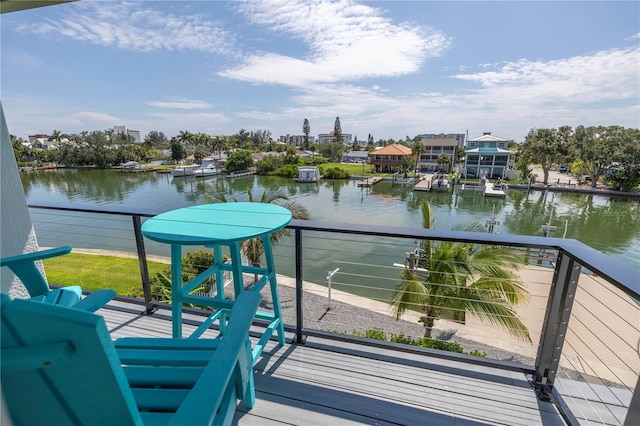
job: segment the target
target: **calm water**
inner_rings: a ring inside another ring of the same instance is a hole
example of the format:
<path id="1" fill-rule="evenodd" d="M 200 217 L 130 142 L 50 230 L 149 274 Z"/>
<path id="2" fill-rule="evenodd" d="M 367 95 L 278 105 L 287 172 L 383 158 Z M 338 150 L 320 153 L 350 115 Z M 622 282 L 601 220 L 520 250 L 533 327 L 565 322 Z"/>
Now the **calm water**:
<path id="1" fill-rule="evenodd" d="M 566 229 L 566 237 L 576 239 L 639 269 L 640 249 L 640 202 L 632 199 L 578 194 L 511 190 L 506 199 L 485 198 L 479 193 L 463 192 L 459 194 L 415 192 L 408 186 L 392 186 L 390 182 L 382 182 L 369 189 L 357 187 L 357 181 L 322 181 L 317 184 L 299 184 L 285 178 L 251 176 L 233 179 L 217 176 L 206 178 L 173 178 L 168 174 L 144 173 L 126 173 L 96 170 L 87 171 L 61 170 L 49 172 L 33 172 L 20 174 L 29 203 L 71 203 L 85 205 L 112 205 L 167 210 L 209 202 L 218 192 L 230 199 L 245 200 L 248 188 L 258 198 L 263 191 L 280 192 L 308 208 L 313 219 L 333 222 L 388 225 L 404 227 L 421 227 L 420 203 L 424 200 L 430 201 L 435 214 L 437 230 L 477 222 L 484 224 L 492 214 L 501 222 L 496 232 L 525 235 L 537 235 L 537 230 L 552 217 L 552 223 L 559 229 L 553 236 L 562 237 Z M 366 274 L 367 267 L 358 264 L 379 262 L 388 266 L 395 257 L 400 264 L 408 247 L 390 247 L 383 242 L 359 244 L 342 239 L 338 241 L 317 240 L 325 250 L 305 258 L 305 279 L 324 283 L 327 271 L 340 267 L 342 276 L 335 281 L 348 283 L 350 274 Z M 89 218 L 77 217 L 68 220 L 68 225 L 56 225 L 55 229 L 48 229 L 35 214 L 34 222 L 41 246 L 63 244 L 60 235 L 70 235 L 78 222 L 91 226 Z M 79 243 L 75 238 L 70 245 L 100 248 L 105 243 L 92 236 Z M 147 248 L 150 253 L 166 254 L 166 249 L 151 245 Z M 373 281 L 367 285 L 389 288 L 389 283 Z M 123 236 L 116 244 L 130 244 L 131 236 Z M 293 274 L 292 259 L 282 272 Z M 130 235 L 131 223 L 128 219 L 123 225 Z M 96 225 L 96 235 L 101 232 Z M 312 239 L 305 244 L 315 244 Z M 365 288 L 361 293 L 370 293 Z"/>

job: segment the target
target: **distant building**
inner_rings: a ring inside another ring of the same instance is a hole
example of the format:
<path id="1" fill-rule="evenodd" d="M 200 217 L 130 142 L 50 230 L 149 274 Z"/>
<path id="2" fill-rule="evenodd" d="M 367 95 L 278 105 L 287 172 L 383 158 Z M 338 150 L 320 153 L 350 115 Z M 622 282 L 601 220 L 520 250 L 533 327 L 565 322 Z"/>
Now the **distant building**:
<path id="1" fill-rule="evenodd" d="M 293 135 L 287 134 L 279 137 L 279 141 L 287 145 L 296 146 L 303 146 L 305 139 L 305 135 Z M 308 140 L 309 144 L 315 143 L 315 137 L 310 135 L 309 134 Z"/>
<path id="2" fill-rule="evenodd" d="M 369 157 L 369 151 L 349 151 L 342 154 L 341 162 L 346 163 L 366 163 Z"/>
<path id="3" fill-rule="evenodd" d="M 112 128 L 114 135 L 124 135 L 132 139 L 133 142 L 138 142 L 138 143 L 142 142 L 140 135 L 140 131 L 136 130 L 128 129 L 123 125 L 124 126 L 115 126 Z"/>
<path id="4" fill-rule="evenodd" d="M 28 138 L 29 139 L 28 146 L 32 149 L 48 149 L 52 146 L 52 141 L 49 141 L 49 136 L 45 134 L 38 134 L 34 135 L 29 135 Z"/>
<path id="5" fill-rule="evenodd" d="M 419 135 L 422 140 L 429 139 L 455 139 L 457 142 L 457 146 L 461 148 L 465 146 L 466 136 L 465 134 L 447 134 L 441 133 L 439 134 L 427 134 Z"/>
<path id="6" fill-rule="evenodd" d="M 318 143 L 321 144 L 327 142 L 336 142 L 336 138 L 334 133 L 332 130 L 330 133 L 318 134 Z M 341 143 L 346 146 L 352 145 L 352 134 L 346 133 L 341 133 L 341 139 L 342 139 Z"/>
<path id="7" fill-rule="evenodd" d="M 370 164 L 374 167 L 377 172 L 392 172 L 398 169 L 401 165 L 404 157 L 412 156 L 412 149 L 402 144 L 392 144 L 376 150 L 372 151 L 368 154 Z"/>
<path id="8" fill-rule="evenodd" d="M 508 145 L 511 140 L 491 135 L 491 132 L 485 132 L 482 136 L 468 140 L 465 152 L 465 159 L 463 173 L 464 177 L 483 177 L 490 178 L 505 177 L 510 155 Z"/>
<path id="9" fill-rule="evenodd" d="M 437 138 L 423 137 L 421 142 L 425 148 L 425 152 L 421 154 L 418 160 L 417 168 L 423 172 L 432 172 L 438 169 L 443 169 L 443 172 L 449 172 L 456 159 L 458 144 L 458 140 L 454 138 Z M 450 159 L 449 165 L 439 165 L 437 161 L 439 157 L 442 153 L 446 153 Z"/>

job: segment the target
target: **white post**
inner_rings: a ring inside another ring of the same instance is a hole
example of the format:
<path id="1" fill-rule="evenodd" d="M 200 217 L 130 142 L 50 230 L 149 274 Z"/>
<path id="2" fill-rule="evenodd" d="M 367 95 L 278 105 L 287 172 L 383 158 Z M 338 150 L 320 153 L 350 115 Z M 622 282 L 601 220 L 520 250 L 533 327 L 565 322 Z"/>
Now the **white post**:
<path id="1" fill-rule="evenodd" d="M 329 271 L 327 276 L 328 286 L 328 309 L 331 309 L 331 282 L 332 276 L 338 272 L 339 270 L 339 268 L 337 268 L 333 271 Z"/>

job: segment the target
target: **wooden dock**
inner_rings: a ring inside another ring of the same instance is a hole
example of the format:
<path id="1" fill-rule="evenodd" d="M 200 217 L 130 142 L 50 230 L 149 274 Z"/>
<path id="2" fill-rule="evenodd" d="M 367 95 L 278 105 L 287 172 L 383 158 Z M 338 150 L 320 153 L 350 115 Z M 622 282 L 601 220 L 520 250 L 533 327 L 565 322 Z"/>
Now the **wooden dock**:
<path id="1" fill-rule="evenodd" d="M 235 172 L 231 172 L 227 174 L 227 177 L 232 178 L 241 177 L 258 174 L 256 170 L 247 170 L 245 171 Z"/>
<path id="2" fill-rule="evenodd" d="M 153 167 L 141 167 L 139 168 L 120 168 L 120 171 L 124 173 L 136 173 L 153 172 L 157 171 L 157 169 Z"/>
<path id="3" fill-rule="evenodd" d="M 498 189 L 494 188 L 493 184 L 488 182 L 485 182 L 485 186 L 483 192 L 485 197 L 506 197 L 506 193 L 505 192 L 502 188 Z"/>
<path id="4" fill-rule="evenodd" d="M 423 177 L 414 187 L 414 191 L 429 191 L 431 190 L 432 182 L 428 177 Z"/>
<path id="5" fill-rule="evenodd" d="M 357 186 L 360 187 L 370 187 L 383 180 L 382 179 L 381 177 L 370 177 L 365 180 L 358 182 Z"/>

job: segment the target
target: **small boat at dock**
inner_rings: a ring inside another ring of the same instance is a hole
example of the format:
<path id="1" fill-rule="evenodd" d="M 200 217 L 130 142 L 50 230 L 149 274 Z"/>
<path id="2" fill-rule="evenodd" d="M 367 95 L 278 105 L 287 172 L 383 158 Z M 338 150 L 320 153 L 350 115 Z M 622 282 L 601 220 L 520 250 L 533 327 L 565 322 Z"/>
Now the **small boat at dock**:
<path id="1" fill-rule="evenodd" d="M 185 165 L 177 167 L 171 170 L 170 172 L 173 177 L 177 177 L 194 176 L 196 170 L 200 168 L 200 165 L 195 164 L 193 165 Z"/>

